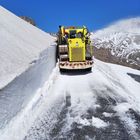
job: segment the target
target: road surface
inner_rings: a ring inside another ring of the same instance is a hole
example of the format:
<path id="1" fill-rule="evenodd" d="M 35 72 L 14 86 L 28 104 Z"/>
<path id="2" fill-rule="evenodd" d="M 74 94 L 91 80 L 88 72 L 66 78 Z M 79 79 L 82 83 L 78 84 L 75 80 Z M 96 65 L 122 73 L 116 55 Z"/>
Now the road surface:
<path id="1" fill-rule="evenodd" d="M 55 82 L 51 90 L 51 94 L 49 98 L 44 105 L 46 105 L 42 110 L 39 116 L 33 124 L 28 133 L 23 140 L 59 140 L 57 139 L 66 140 L 115 140 L 136 140 L 140 139 L 140 116 L 139 112 L 134 105 L 135 104 L 137 105 L 135 97 L 130 89 L 132 86 L 128 87 L 127 84 L 122 84 L 121 78 L 117 76 L 115 72 L 112 72 L 113 69 L 105 64 L 102 67 L 100 64 L 96 64 L 91 73 L 82 73 L 84 72 L 76 73 L 59 73 Z M 140 85 L 138 81 L 133 81 L 136 80 L 125 72 L 125 76 L 137 85 L 136 87 Z"/>

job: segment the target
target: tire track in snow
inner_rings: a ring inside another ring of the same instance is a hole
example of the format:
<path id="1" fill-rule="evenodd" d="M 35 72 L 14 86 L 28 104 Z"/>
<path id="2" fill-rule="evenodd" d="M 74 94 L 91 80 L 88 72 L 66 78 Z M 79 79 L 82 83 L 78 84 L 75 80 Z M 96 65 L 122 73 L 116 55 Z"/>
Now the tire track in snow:
<path id="1" fill-rule="evenodd" d="M 137 140 L 140 136 L 139 126 L 140 122 L 139 120 L 140 116 L 136 111 L 131 108 L 126 112 L 126 118 L 133 122 L 136 126 L 136 128 L 129 129 L 130 125 L 121 118 L 118 113 L 114 108 L 119 104 L 127 104 L 128 101 L 124 97 L 117 93 L 114 87 L 124 88 L 119 86 L 119 82 L 115 78 L 113 81 L 113 77 L 106 78 L 107 76 L 103 74 L 101 68 L 100 70 L 96 70 L 91 73 L 87 73 L 83 75 L 79 75 L 69 74 L 59 75 L 59 77 L 54 88 L 55 90 L 51 93 L 59 92 L 58 101 L 60 97 L 64 97 L 57 106 L 57 98 L 52 109 L 53 113 L 56 114 L 54 121 L 50 122 L 52 123 L 51 127 L 46 128 L 45 124 L 41 129 L 37 129 L 35 125 L 31 128 L 30 132 L 25 139 L 26 140 L 34 139 L 39 140 L 56 140 L 60 139 L 81 140 L 89 139 L 104 140 L 133 140 Z M 101 76 L 104 76 L 108 81 L 112 83 L 111 85 L 112 87 L 107 86 L 107 84 L 102 82 L 100 79 Z M 43 122 L 47 123 L 49 122 L 44 115 L 38 118 L 41 120 L 46 120 Z M 101 71 L 98 74 L 97 71 Z M 41 126 L 38 123 L 37 126 Z M 58 91 L 56 89 L 57 86 Z M 67 95 L 68 92 L 68 97 Z"/>

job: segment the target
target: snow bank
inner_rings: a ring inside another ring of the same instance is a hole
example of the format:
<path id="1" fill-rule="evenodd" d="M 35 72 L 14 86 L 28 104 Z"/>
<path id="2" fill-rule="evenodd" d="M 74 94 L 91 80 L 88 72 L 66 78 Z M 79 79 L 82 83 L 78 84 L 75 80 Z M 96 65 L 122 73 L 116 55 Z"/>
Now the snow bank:
<path id="1" fill-rule="evenodd" d="M 11 118 L 10 122 L 2 129 L 0 131 L 0 139 L 7 140 L 23 140 L 27 132 L 34 122 L 36 118 L 42 116 L 42 110 L 46 110 L 46 107 L 48 110 L 44 112 L 50 117 L 47 119 L 51 120 L 49 124 L 48 122 L 49 128 L 52 123 L 54 119 L 57 114 L 55 114 L 58 109 L 57 107 L 54 107 L 54 109 L 50 108 L 52 107 L 52 102 L 55 102 L 56 100 L 53 94 L 49 94 L 52 89 L 52 85 L 54 84 L 55 80 L 57 77 L 57 68 L 54 68 L 47 81 L 45 81 L 43 85 L 38 88 L 30 100 L 26 105 L 25 108 L 23 108 L 17 113 L 15 117 Z M 32 87 L 36 82 L 31 81 L 30 86 L 29 92 L 32 88 Z M 15 111 L 17 107 L 18 109 L 20 105 L 19 103 L 19 106 L 13 106 L 13 110 Z M 27 92 L 26 99 L 29 99 L 28 94 Z M 23 99 L 22 98 L 24 97 L 20 96 L 22 102 Z M 40 73 L 40 71 L 38 75 L 39 77 Z M 25 94 L 23 91 L 24 95 L 22 96 L 25 96 Z M 6 117 L 5 120 L 7 119 Z M 37 76 L 36 77 L 37 79 Z M 16 101 L 16 98 L 15 99 Z"/>
<path id="2" fill-rule="evenodd" d="M 4 134 L 4 139 L 11 135 L 11 131 L 15 138 L 18 133 L 16 133 L 21 123 L 22 123 L 21 127 L 25 127 L 25 121 L 27 125 L 26 119 L 28 120 L 31 115 L 26 115 L 34 108 L 39 101 L 43 95 L 42 86 L 47 82 L 47 87 L 51 83 L 47 81 L 52 73 L 52 71 L 56 64 L 56 46 L 54 43 L 55 38 L 35 27 L 24 21 L 18 17 L 8 11 L 2 7 L 0 7 L 0 107 L 1 105 L 0 112 L 0 140 Z M 19 123 L 19 125 L 14 126 L 15 123 Z"/>
<path id="3" fill-rule="evenodd" d="M 0 110 L 0 128 L 3 128 L 13 117 L 17 115 L 17 113 L 21 111 L 22 107 L 23 109 L 27 104 L 33 97 L 36 93 L 37 91 L 44 83 L 49 77 L 52 71 L 52 70 L 55 66 L 55 46 L 51 46 L 53 47 L 49 47 L 40 55 L 40 59 L 25 72 L 20 75 L 20 76 L 16 78 L 7 86 L 0 91 L 0 104 L 2 107 Z"/>
<path id="4" fill-rule="evenodd" d="M 98 128 L 103 127 L 107 127 L 108 125 L 109 124 L 105 122 L 99 118 L 92 116 L 92 125 Z"/>
<path id="5" fill-rule="evenodd" d="M 16 77 L 18 76 L 25 71 L 32 65 L 31 63 L 35 61 L 39 58 L 40 53 L 43 51 L 52 44 L 55 38 L 35 27 L 26 22 L 10 12 L 0 6 L 0 89 L 7 85 L 9 83 Z"/>

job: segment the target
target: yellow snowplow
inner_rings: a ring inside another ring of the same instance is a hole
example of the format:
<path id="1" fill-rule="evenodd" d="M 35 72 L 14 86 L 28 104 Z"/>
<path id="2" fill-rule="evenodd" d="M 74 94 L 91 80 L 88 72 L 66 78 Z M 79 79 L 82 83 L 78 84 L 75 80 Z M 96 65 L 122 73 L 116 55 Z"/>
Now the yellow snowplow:
<path id="1" fill-rule="evenodd" d="M 93 53 L 93 48 L 90 43 L 91 43 L 89 36 L 89 34 L 88 30 L 85 26 L 81 27 L 75 27 L 73 26 L 69 27 L 59 26 L 59 31 L 57 36 L 58 38 L 58 44 L 57 53 L 59 60 L 59 65 L 60 71 L 62 70 L 66 70 L 66 69 L 70 70 L 75 69 L 84 69 L 91 70 L 93 63 L 92 57 Z"/>

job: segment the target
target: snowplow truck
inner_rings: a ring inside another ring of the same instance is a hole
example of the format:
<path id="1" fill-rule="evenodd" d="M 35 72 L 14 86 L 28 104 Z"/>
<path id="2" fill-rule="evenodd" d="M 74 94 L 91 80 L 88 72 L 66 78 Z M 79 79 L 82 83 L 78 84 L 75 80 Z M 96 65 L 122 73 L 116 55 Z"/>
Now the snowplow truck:
<path id="1" fill-rule="evenodd" d="M 93 47 L 91 46 L 90 35 L 87 28 L 85 26 L 81 27 L 69 27 L 59 26 L 59 29 L 57 37 L 58 37 L 57 42 L 58 42 L 57 51 L 60 71 L 63 70 L 71 70 L 76 69 L 74 70 L 82 69 L 86 69 L 90 71 L 92 67 L 93 63 L 92 57 L 93 53 Z"/>

